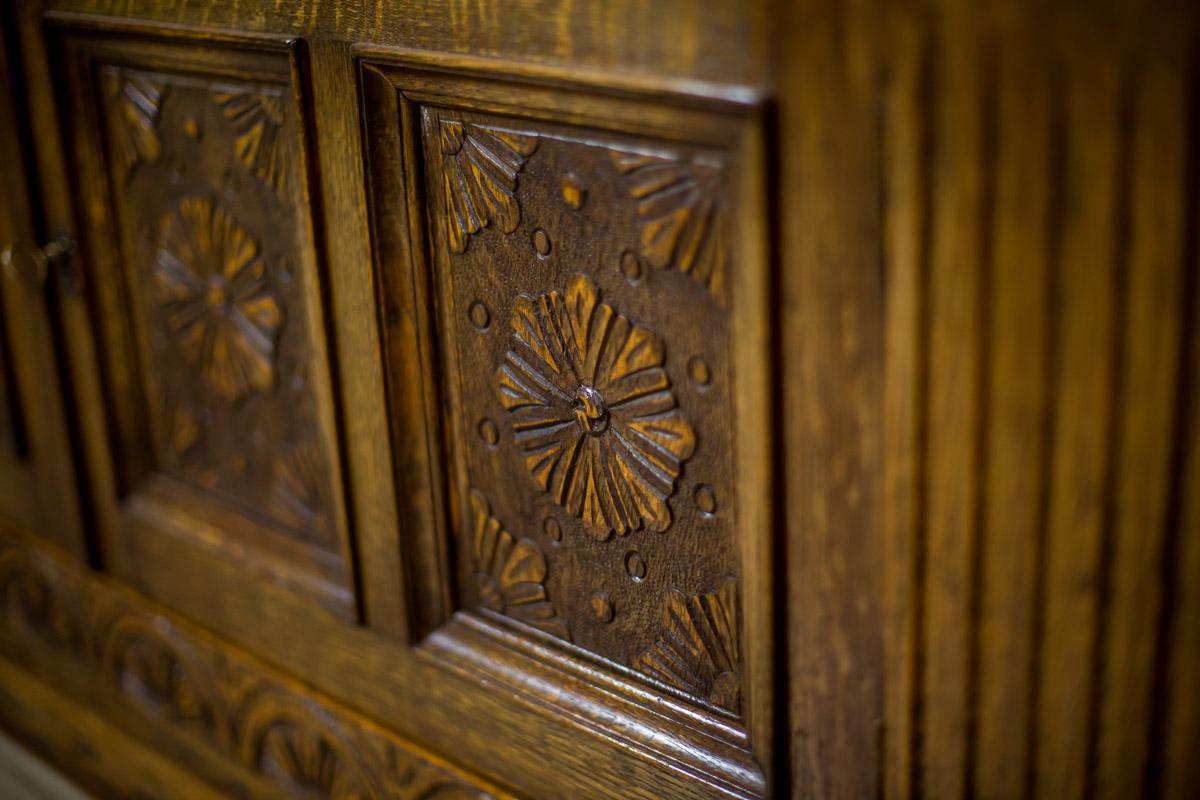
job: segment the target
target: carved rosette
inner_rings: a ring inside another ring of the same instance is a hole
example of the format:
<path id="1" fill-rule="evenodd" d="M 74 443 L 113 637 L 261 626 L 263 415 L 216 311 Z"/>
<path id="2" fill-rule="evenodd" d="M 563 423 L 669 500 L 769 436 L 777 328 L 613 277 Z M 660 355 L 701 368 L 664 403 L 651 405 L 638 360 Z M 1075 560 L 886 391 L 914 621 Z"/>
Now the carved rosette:
<path id="1" fill-rule="evenodd" d="M 213 90 L 213 98 L 225 118 L 230 122 L 237 134 L 234 140 L 234 154 L 240 162 L 276 191 L 283 192 L 286 187 L 288 166 L 280 133 L 284 123 L 283 100 L 278 94 L 247 87 L 220 87 Z"/>
<path id="2" fill-rule="evenodd" d="M 112 121 L 113 146 L 117 160 L 128 174 L 140 161 L 153 161 L 161 155 L 162 148 L 156 128 L 160 108 L 166 89 L 166 83 L 143 74 L 109 66 L 101 72 L 101 79 L 107 99 L 107 108 Z"/>
<path id="3" fill-rule="evenodd" d="M 642 258 L 656 268 L 677 270 L 689 275 L 707 288 L 718 301 L 723 303 L 726 283 L 727 246 L 724 215 L 718 202 L 720 170 L 714 166 L 644 154 L 612 151 L 611 156 L 615 167 L 625 177 L 628 190 L 637 203 L 637 212 L 640 225 L 639 251 Z"/>
<path id="4" fill-rule="evenodd" d="M 275 378 L 275 339 L 283 323 L 283 312 L 270 284 L 257 244 L 249 234 L 208 197 L 185 198 L 178 209 L 163 216 L 160 226 L 159 244 L 153 270 L 160 292 L 160 305 L 169 336 L 188 363 L 196 367 L 219 396 L 233 401 L 253 391 L 271 388 Z"/>
<path id="5" fill-rule="evenodd" d="M 465 252 L 468 237 L 494 222 L 499 230 L 507 234 L 515 231 L 520 221 L 520 207 L 516 196 L 517 176 L 527 159 L 537 147 L 538 137 L 443 118 L 439 123 L 439 144 L 442 155 L 443 206 L 450 247 L 455 252 Z"/>
<path id="6" fill-rule="evenodd" d="M 694 431 L 677 406 L 665 371 L 663 345 L 655 334 L 618 313 L 612 306 L 600 302 L 595 285 L 584 275 L 572 276 L 564 293 L 554 291 L 535 297 L 519 296 L 513 306 L 513 349 L 507 353 L 498 374 L 499 398 L 511 417 L 514 436 L 526 466 L 538 485 L 566 510 L 582 520 L 599 540 L 645 527 L 661 533 L 671 525 L 670 498 L 684 462 L 695 449 Z"/>
<path id="7" fill-rule="evenodd" d="M 668 592 L 663 610 L 662 630 L 659 639 L 648 649 L 635 658 L 632 665 L 637 669 L 689 694 L 706 699 L 718 706 L 737 712 L 740 706 L 739 652 L 735 582 L 730 580 L 715 592 L 688 597 L 677 591 Z"/>
<path id="8" fill-rule="evenodd" d="M 482 606 L 564 639 L 570 638 L 567 626 L 548 597 L 544 584 L 548 573 L 546 557 L 536 542 L 527 538 L 517 539 L 491 514 L 490 505 L 482 493 L 472 489 L 470 496 L 473 537 L 473 566 Z"/>

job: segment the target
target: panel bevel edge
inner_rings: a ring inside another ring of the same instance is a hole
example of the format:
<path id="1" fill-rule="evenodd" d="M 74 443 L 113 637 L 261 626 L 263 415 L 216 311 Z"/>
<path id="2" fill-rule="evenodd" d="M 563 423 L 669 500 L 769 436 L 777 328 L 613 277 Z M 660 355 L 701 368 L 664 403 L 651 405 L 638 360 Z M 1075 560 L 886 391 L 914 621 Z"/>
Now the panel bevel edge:
<path id="1" fill-rule="evenodd" d="M 587 656 L 567 655 L 565 647 L 539 647 L 537 632 L 514 634 L 529 629 L 461 610 L 419 646 L 419 653 L 489 682 L 499 679 L 517 690 L 522 702 L 551 715 L 571 705 L 570 721 L 594 734 L 625 742 L 646 758 L 720 781 L 726 792 L 756 797 L 768 793 L 773 734 L 772 697 L 774 690 L 771 601 L 773 475 L 767 413 L 771 407 L 770 329 L 765 204 L 763 122 L 758 105 L 719 98 L 676 97 L 657 91 L 646 93 L 608 89 L 599 95 L 583 84 L 526 83 L 482 70 L 464 72 L 360 57 L 360 73 L 391 89 L 406 121 L 427 101 L 444 108 L 475 110 L 519 120 L 599 128 L 606 133 L 631 134 L 689 146 L 722 148 L 733 163 L 746 166 L 730 193 L 746 203 L 735 216 L 736 256 L 747 259 L 746 275 L 732 287 L 731 337 L 743 343 L 730 349 L 731 358 L 749 358 L 752 365 L 733 399 L 736 433 L 734 443 L 738 503 L 749 511 L 736 528 L 743 583 L 747 586 L 740 613 L 755 620 L 744 626 L 746 706 L 743 711 L 747 732 L 704 710 L 673 701 L 669 695 L 651 695 L 613 677 L 599 683 Z M 426 229 L 425 193 L 410 175 L 425 167 L 418 135 L 409 124 L 401 134 L 409 179 L 407 215 L 421 219 L 407 223 L 428 244 L 435 235 Z M 611 114 L 561 114 L 565 96 L 596 98 Z M 433 245 L 411 246 L 410 269 L 432 274 Z M 670 104 L 672 98 L 681 105 L 669 108 L 653 128 L 638 123 L 647 103 Z M 528 685 L 539 682 L 554 687 L 555 702 L 548 704 L 528 693 Z M 447 449 L 462 435 L 454 418 L 440 427 Z M 466 99 L 456 91 L 461 80 L 478 80 L 479 93 Z M 466 484 L 463 475 L 446 487 L 450 495 Z M 744 425 L 742 419 L 749 410 L 758 411 L 755 424 Z M 681 111 L 685 124 L 671 124 L 671 111 Z M 714 123 L 697 131 L 692 123 L 699 117 Z M 743 473 L 759 479 L 756 485 L 742 480 Z M 392 266 L 380 261 L 376 267 L 382 272 Z M 374 109 L 364 108 L 363 117 L 367 121 Z M 376 231 L 387 223 L 373 218 Z M 528 103 L 526 94 L 536 95 L 537 103 Z M 422 85 L 411 89 L 411 78 Z"/>
<path id="2" fill-rule="evenodd" d="M 337 368 L 329 348 L 329 316 L 321 301 L 326 280 L 322 258 L 315 250 L 314 215 L 318 213 L 307 128 L 308 103 L 298 82 L 304 80 L 295 42 L 276 38 L 224 37 L 214 40 L 191 35 L 186 43 L 163 41 L 155 34 L 122 25 L 113 26 L 114 35 L 105 39 L 60 21 L 51 25 L 54 44 L 69 56 L 63 77 L 72 112 L 89 121 L 71 140 L 75 161 L 85 169 L 84 194 L 113 196 L 111 157 L 106 146 L 109 134 L 102 121 L 97 71 L 101 65 L 177 76 L 184 81 L 234 81 L 255 87 L 268 85 L 290 99 L 291 109 L 280 124 L 278 136 L 291 138 L 300 161 L 291 180 L 299 182 L 288 199 L 298 244 L 292 256 L 301 271 L 294 307 L 305 320 L 310 396 L 315 409 L 316 437 L 324 446 L 330 525 L 337 540 L 336 551 L 313 553 L 311 570 L 296 564 L 283 553 L 310 547 L 297 539 L 294 548 L 263 552 L 256 562 L 272 575 L 271 563 L 280 565 L 285 584 L 345 618 L 357 620 L 352 535 L 346 509 L 338 410 L 330 381 Z M 129 538 L 157 515 L 177 531 L 184 546 L 213 548 L 216 540 L 193 542 L 170 516 L 169 495 L 137 498 L 148 519 L 122 518 L 137 484 L 117 488 L 117 495 L 100 503 L 103 550 L 112 570 L 136 582 L 134 566 L 139 560 Z M 101 280 L 113 279 L 121 284 L 119 312 L 97 300 L 95 281 L 87 292 L 93 330 L 102 330 L 114 313 L 140 325 L 125 308 L 132 300 L 127 295 L 131 231 L 99 231 L 81 207 L 81 238 L 92 258 L 103 242 L 120 240 Z M 142 337 L 128 329 L 120 341 L 104 335 L 98 385 L 84 387 L 105 407 L 127 402 L 141 407 L 147 389 L 141 377 L 121 395 L 115 394 L 107 375 L 113 357 L 137 351 L 137 371 L 145 371 Z M 90 460 L 119 463 L 119 433 L 109 416 L 103 448 L 92 442 Z M 271 524 L 246 517 L 246 524 L 273 533 Z M 245 549 L 241 538 L 223 534 L 237 553 Z M 138 449 L 147 453 L 149 436 L 138 436 Z M 213 57 L 222 51 L 235 57 L 225 64 Z M 158 480 L 151 466 L 145 476 Z M 159 485 L 174 482 L 165 476 Z"/>
<path id="3" fill-rule="evenodd" d="M 437 363 L 429 272 L 421 267 L 425 244 L 420 170 L 404 168 L 415 163 L 411 150 L 411 110 L 382 73 L 359 60 L 357 69 L 362 107 L 365 172 L 377 306 L 380 310 L 380 357 L 384 363 L 390 434 L 400 524 L 399 543 L 404 581 L 407 641 L 414 645 L 447 619 L 453 604 L 447 545 L 444 486 L 437 476 L 441 473 L 443 446 L 438 418 L 440 380 L 431 379 Z M 391 124 L 371 125 L 371 114 L 387 114 Z M 384 263 L 403 265 L 401 270 L 382 269 Z M 409 380 L 398 381 L 397 372 Z"/>

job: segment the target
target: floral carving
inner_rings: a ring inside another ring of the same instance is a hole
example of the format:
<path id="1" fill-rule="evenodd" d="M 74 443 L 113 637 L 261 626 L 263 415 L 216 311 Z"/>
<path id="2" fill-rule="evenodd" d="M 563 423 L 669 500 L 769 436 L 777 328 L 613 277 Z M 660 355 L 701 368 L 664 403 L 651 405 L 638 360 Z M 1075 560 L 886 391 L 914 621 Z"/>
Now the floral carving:
<path id="1" fill-rule="evenodd" d="M 476 233 L 493 222 L 503 233 L 513 233 L 520 221 L 520 207 L 515 195 L 518 175 L 526 160 L 535 151 L 538 140 L 536 136 L 519 134 L 497 128 L 444 119 L 439 122 L 439 143 L 442 154 L 443 202 L 451 250 L 462 253 L 466 250 L 468 235 Z"/>
<path id="2" fill-rule="evenodd" d="M 213 97 L 223 115 L 233 126 L 237 134 L 234 143 L 235 156 L 251 171 L 277 191 L 283 191 L 286 185 L 288 167 L 280 134 L 284 121 L 283 101 L 279 94 L 265 92 L 261 89 L 242 87 L 220 87 L 213 90 Z"/>
<path id="3" fill-rule="evenodd" d="M 482 605 L 490 610 L 507 615 L 524 623 L 565 639 L 570 639 L 567 625 L 548 598 L 544 584 L 548 571 L 546 558 L 537 543 L 527 538 L 517 539 L 492 515 L 488 501 L 479 491 L 472 490 L 470 497 L 473 537 L 473 565 Z"/>
<path id="4" fill-rule="evenodd" d="M 646 527 L 659 532 L 668 529 L 672 517 L 668 503 L 682 466 L 696 447 L 693 429 L 676 405 L 665 369 L 663 347 L 657 335 L 619 314 L 613 307 L 600 301 L 592 280 L 578 274 L 569 280 L 565 293 L 554 291 L 535 297 L 519 296 L 512 307 L 513 349 L 506 354 L 498 375 L 500 400 L 511 416 L 514 438 L 535 481 L 562 507 L 585 522 L 597 539 Z"/>
<path id="5" fill-rule="evenodd" d="M 154 275 L 161 292 L 161 307 L 167 330 L 189 364 L 196 366 L 211 387 L 225 399 L 235 400 L 254 390 L 265 390 L 273 384 L 275 372 L 275 341 L 284 317 L 271 286 L 256 241 L 208 197 L 185 198 L 176 212 L 166 214 L 161 221 L 158 253 L 154 265 Z"/>
<path id="6" fill-rule="evenodd" d="M 736 601 L 736 584 L 731 579 L 717 591 L 688 598 L 678 591 L 668 592 L 663 611 L 663 629 L 656 643 L 634 659 L 633 667 L 689 694 L 709 699 L 714 704 L 735 712 L 739 710 L 740 696 L 739 654 Z"/>
<path id="7" fill-rule="evenodd" d="M 160 107 L 164 96 L 166 84 L 143 74 L 120 69 L 116 67 L 107 67 L 103 70 L 101 78 L 108 101 L 108 110 L 113 119 L 112 132 L 114 149 L 117 157 L 127 173 L 140 161 L 153 161 L 161 155 L 161 145 L 156 129 Z"/>
<path id="8" fill-rule="evenodd" d="M 610 154 L 617 170 L 626 177 L 628 190 L 637 202 L 637 212 L 641 224 L 639 250 L 641 257 L 653 266 L 662 269 L 672 268 L 689 275 L 708 288 L 715 298 L 723 302 L 726 277 L 727 247 L 724 215 L 717 198 L 721 171 L 714 166 L 649 155 L 614 151 Z"/>

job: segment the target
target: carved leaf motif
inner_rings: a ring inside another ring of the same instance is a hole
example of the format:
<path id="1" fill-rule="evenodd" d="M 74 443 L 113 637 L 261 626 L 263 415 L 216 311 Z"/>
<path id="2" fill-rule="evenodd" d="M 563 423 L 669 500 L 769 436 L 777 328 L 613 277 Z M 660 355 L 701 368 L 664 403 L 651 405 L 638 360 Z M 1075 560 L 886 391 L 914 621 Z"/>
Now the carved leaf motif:
<path id="1" fill-rule="evenodd" d="M 698 595 L 688 598 L 678 591 L 668 592 L 663 611 L 663 631 L 655 644 L 635 658 L 632 665 L 637 669 L 690 694 L 706 698 L 714 704 L 736 712 L 740 703 L 739 651 L 736 610 L 736 585 L 731 579 L 716 592 Z"/>
<path id="2" fill-rule="evenodd" d="M 591 279 L 578 274 L 570 279 L 565 294 L 554 291 L 535 297 L 519 296 L 512 311 L 513 349 L 507 353 L 498 373 L 499 399 L 511 415 L 514 438 L 535 481 L 564 508 L 585 522 L 598 539 L 643 528 L 661 532 L 668 528 L 672 517 L 668 503 L 682 466 L 696 448 L 693 430 L 676 405 L 664 367 L 663 345 L 654 333 L 622 316 L 611 306 L 601 302 Z"/>
<path id="3" fill-rule="evenodd" d="M 324 487 L 327 481 L 326 465 L 320 444 L 315 439 L 310 439 L 292 449 L 275 463 L 275 479 L 270 500 L 273 514 L 295 529 L 305 531 L 321 531 L 322 527 L 324 503 Z"/>
<path id="4" fill-rule="evenodd" d="M 285 189 L 288 169 L 280 131 L 284 122 L 283 102 L 281 96 L 257 88 L 237 87 L 221 87 L 213 89 L 213 97 L 225 118 L 230 121 L 237 134 L 234 143 L 235 155 L 244 165 L 274 189 L 281 192 Z"/>
<path id="5" fill-rule="evenodd" d="M 47 577 L 25 564 L 16 549 L 0 553 L 0 599 L 6 612 L 16 616 L 24 627 L 43 639 L 53 644 L 73 647 L 79 645 L 82 637 L 81 626 L 76 616 L 59 595 Z"/>
<path id="6" fill-rule="evenodd" d="M 127 694 L 148 710 L 177 720 L 193 722 L 210 729 L 214 724 L 215 715 L 212 705 L 174 648 L 155 634 L 139 626 L 121 627 L 109 638 L 109 659 L 115 680 Z"/>
<path id="7" fill-rule="evenodd" d="M 727 254 L 724 214 L 718 200 L 720 173 L 716 167 L 650 155 L 613 151 L 610 155 L 618 171 L 625 176 L 628 190 L 637 202 L 637 211 L 640 222 L 640 255 L 653 266 L 662 269 L 672 268 L 691 276 L 707 288 L 719 302 L 724 302 Z"/>
<path id="8" fill-rule="evenodd" d="M 197 366 L 209 384 L 225 399 L 235 400 L 254 390 L 265 390 L 273 384 L 275 372 L 275 340 L 284 317 L 271 286 L 255 240 L 228 215 L 205 196 L 185 199 L 176 211 L 164 215 L 160 225 L 159 246 L 153 272 L 161 293 L 161 309 L 168 332 L 188 363 Z"/>
<path id="9" fill-rule="evenodd" d="M 0 635 L 5 651 L 42 664 L 46 652 L 69 654 L 83 673 L 115 683 L 123 689 L 112 697 L 128 701 L 128 712 L 151 720 L 174 739 L 182 732 L 220 756 L 232 758 L 276 784 L 279 796 L 301 798 L 432 800 L 484 800 L 488 795 L 466 785 L 446 769 L 425 760 L 403 743 L 374 727 L 364 727 L 357 717 L 308 695 L 261 664 L 194 632 L 97 581 L 93 573 L 0 529 Z M 48 636 L 45 631 L 58 629 L 57 617 L 70 620 L 70 636 Z"/>
<path id="10" fill-rule="evenodd" d="M 565 639 L 570 638 L 566 624 L 548 598 L 544 583 L 548 573 L 546 558 L 537 543 L 527 538 L 517 539 L 491 514 L 490 505 L 482 493 L 472 489 L 470 496 L 473 530 L 473 563 L 482 603 L 485 607 Z"/>
<path id="11" fill-rule="evenodd" d="M 315 797 L 337 800 L 356 800 L 379 796 L 367 784 L 360 770 L 353 765 L 352 758 L 336 743 L 319 729 L 295 725 L 287 721 L 280 721 L 263 731 L 257 749 L 257 768 L 285 788 L 289 795 L 302 798 Z"/>
<path id="12" fill-rule="evenodd" d="M 153 79 L 146 75 L 113 67 L 105 67 L 101 77 L 108 100 L 108 111 L 113 120 L 114 147 L 118 159 L 128 174 L 139 161 L 153 161 L 161 155 L 161 145 L 156 129 L 157 119 L 166 88 L 165 82 Z"/>
<path id="13" fill-rule="evenodd" d="M 538 140 L 536 136 L 519 134 L 497 128 L 444 119 L 439 121 L 439 143 L 442 155 L 443 204 L 451 250 L 461 253 L 465 251 L 468 237 L 494 222 L 503 233 L 513 233 L 520 221 L 520 207 L 515 195 L 518 175 L 526 160 L 535 151 Z"/>

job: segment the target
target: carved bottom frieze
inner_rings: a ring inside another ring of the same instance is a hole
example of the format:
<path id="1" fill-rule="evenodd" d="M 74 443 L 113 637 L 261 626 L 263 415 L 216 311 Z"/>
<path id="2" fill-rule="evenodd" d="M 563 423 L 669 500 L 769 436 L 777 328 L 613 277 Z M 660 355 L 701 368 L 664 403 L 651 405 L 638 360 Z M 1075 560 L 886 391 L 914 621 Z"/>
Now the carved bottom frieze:
<path id="1" fill-rule="evenodd" d="M 62 561 L 20 533 L 0 529 L 0 652 L 31 667 L 54 659 L 71 664 L 92 678 L 80 693 L 101 691 L 134 714 L 145 717 L 165 738 L 182 737 L 199 742 L 274 785 L 282 797 L 339 799 L 398 798 L 417 800 L 491 797 L 448 770 L 409 750 L 408 744 L 355 716 L 315 698 L 245 655 L 172 618 L 83 569 Z"/>

